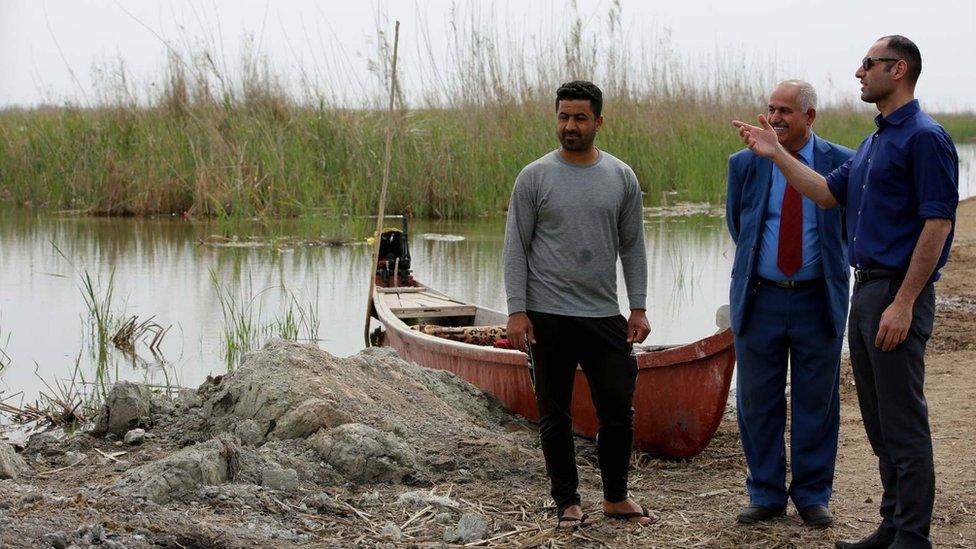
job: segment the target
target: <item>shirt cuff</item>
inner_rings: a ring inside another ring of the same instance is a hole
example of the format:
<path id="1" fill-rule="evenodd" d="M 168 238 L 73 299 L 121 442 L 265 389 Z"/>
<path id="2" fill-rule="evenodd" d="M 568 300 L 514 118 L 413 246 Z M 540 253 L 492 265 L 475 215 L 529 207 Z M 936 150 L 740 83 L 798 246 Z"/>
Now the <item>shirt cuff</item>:
<path id="1" fill-rule="evenodd" d="M 646 309 L 646 294 L 629 294 L 628 297 L 629 299 L 630 309 Z"/>
<path id="2" fill-rule="evenodd" d="M 507 301 L 508 313 L 509 315 L 517 313 L 526 311 L 526 300 L 523 298 L 509 298 Z"/>
<path id="3" fill-rule="evenodd" d="M 918 213 L 918 217 L 922 219 L 946 219 L 953 220 L 955 217 L 955 206 L 941 202 L 925 202 L 919 205 Z"/>

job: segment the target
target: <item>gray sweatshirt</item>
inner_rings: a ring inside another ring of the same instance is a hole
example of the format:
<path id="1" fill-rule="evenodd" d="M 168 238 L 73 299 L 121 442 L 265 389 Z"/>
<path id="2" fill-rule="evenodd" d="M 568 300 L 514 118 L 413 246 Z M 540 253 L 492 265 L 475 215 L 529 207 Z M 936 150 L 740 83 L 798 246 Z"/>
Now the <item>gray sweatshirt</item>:
<path id="1" fill-rule="evenodd" d="M 616 296 L 616 260 L 619 252 L 631 309 L 645 309 L 647 270 L 643 230 L 643 212 L 640 188 L 633 170 L 624 162 L 601 150 L 598 160 L 590 165 L 572 165 L 556 150 L 529 164 L 518 175 L 509 205 L 504 248 L 504 272 L 509 314 L 527 310 L 578 317 L 605 317 L 620 314 Z"/>

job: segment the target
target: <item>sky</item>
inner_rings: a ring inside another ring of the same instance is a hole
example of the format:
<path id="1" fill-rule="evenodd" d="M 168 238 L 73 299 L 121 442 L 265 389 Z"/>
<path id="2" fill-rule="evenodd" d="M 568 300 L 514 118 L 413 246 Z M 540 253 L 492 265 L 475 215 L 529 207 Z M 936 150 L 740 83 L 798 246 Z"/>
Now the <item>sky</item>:
<path id="1" fill-rule="evenodd" d="M 120 79 L 119 65 L 132 89 L 150 90 L 164 72 L 169 52 L 207 51 L 221 67 L 236 67 L 247 52 L 257 52 L 266 65 L 290 87 L 303 80 L 344 89 L 353 95 L 380 82 L 370 70 L 370 59 L 376 60 L 376 28 L 385 28 L 392 35 L 393 20 L 401 20 L 401 69 L 406 90 L 423 88 L 431 74 L 416 67 L 422 58 L 432 59 L 437 70 L 452 71 L 448 56 L 451 18 L 464 18 L 499 31 L 505 43 L 537 43 L 547 36 L 564 35 L 576 15 L 584 23 L 583 32 L 599 33 L 613 4 L 607 0 L 478 1 L 418 0 L 414 1 L 284 0 L 186 0 L 129 2 L 102 0 L 0 0 L 0 107 L 71 103 L 86 105 L 98 103 L 101 83 Z M 812 82 L 826 102 L 856 100 L 859 87 L 852 74 L 870 46 L 880 35 L 903 34 L 918 43 L 923 57 L 923 72 L 916 93 L 926 108 L 938 111 L 976 111 L 976 0 L 889 0 L 884 2 L 855 0 L 756 1 L 682 0 L 674 2 L 620 0 L 621 44 L 633 51 L 666 38 L 669 47 L 690 66 L 710 70 L 711 65 L 742 61 L 762 67 L 776 79 L 801 78 Z"/>

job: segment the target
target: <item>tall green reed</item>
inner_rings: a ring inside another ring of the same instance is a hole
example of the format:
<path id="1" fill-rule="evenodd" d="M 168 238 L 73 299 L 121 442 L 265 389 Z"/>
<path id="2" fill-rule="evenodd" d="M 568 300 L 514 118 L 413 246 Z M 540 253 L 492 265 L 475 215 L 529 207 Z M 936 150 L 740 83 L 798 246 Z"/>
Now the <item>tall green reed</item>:
<path id="1" fill-rule="evenodd" d="M 216 272 L 211 269 L 209 274 L 221 308 L 223 326 L 221 330 L 224 355 L 229 370 L 234 368 L 245 353 L 258 348 L 273 337 L 291 340 L 317 341 L 320 324 L 317 289 L 312 299 L 302 302 L 294 292 L 283 286 L 269 286 L 256 291 L 251 276 L 247 275 L 235 291 L 221 281 Z M 274 312 L 270 320 L 265 317 L 263 306 L 263 295 L 278 288 L 284 293 L 283 308 Z"/>
<path id="2" fill-rule="evenodd" d="M 231 219 L 360 215 L 375 211 L 385 122 L 379 90 L 388 89 L 389 37 L 377 28 L 374 52 L 369 57 L 373 80 L 345 87 L 336 84 L 348 59 L 326 64 L 325 72 L 302 75 L 299 89 L 285 87 L 260 56 L 248 52 L 237 69 L 215 63 L 209 49 L 174 53 L 155 91 L 132 90 L 131 79 L 108 78 L 93 105 L 0 111 L 0 199 L 106 215 L 173 214 Z M 607 122 L 597 145 L 634 166 L 649 205 L 659 205 L 665 195 L 682 200 L 722 202 L 727 158 L 742 145 L 727 123 L 735 117 L 751 119 L 763 107 L 766 94 L 778 79 L 794 76 L 788 70 L 744 58 L 742 52 L 730 51 L 693 59 L 676 52 L 666 29 L 652 29 L 637 36 L 625 32 L 620 4 L 612 1 L 605 16 L 586 21 L 573 14 L 558 22 L 563 33 L 527 41 L 485 9 L 454 9 L 445 29 L 448 47 L 444 53 L 432 47 L 426 22 L 402 87 L 387 211 L 425 217 L 467 217 L 504 211 L 515 176 L 524 165 L 555 147 L 553 93 L 560 82 L 578 78 L 592 79 L 605 89 Z M 821 110 L 816 130 L 829 139 L 853 147 L 870 131 L 872 114 L 866 109 L 840 106 Z M 976 137 L 976 117 L 971 113 L 939 117 L 960 142 Z"/>
<path id="3" fill-rule="evenodd" d="M 88 315 L 88 320 L 93 340 L 101 363 L 107 355 L 108 345 L 112 336 L 120 325 L 120 321 L 113 311 L 113 305 L 115 276 L 114 269 L 110 273 L 107 283 L 103 286 L 87 269 L 82 272 L 79 286 L 83 297 Z"/>

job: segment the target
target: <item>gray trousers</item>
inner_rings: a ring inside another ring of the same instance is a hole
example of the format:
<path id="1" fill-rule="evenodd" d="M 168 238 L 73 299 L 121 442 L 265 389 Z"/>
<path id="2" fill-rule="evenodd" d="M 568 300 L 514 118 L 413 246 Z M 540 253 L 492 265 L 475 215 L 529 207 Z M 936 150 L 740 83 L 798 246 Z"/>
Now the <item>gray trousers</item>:
<path id="1" fill-rule="evenodd" d="M 911 326 L 906 340 L 887 353 L 874 345 L 882 313 L 894 299 L 902 280 L 895 278 L 874 280 L 856 284 L 852 297 L 848 331 L 850 351 L 858 398 L 864 426 L 872 448 L 878 459 L 883 491 L 880 507 L 881 528 L 894 535 L 899 547 L 931 547 L 929 533 L 934 501 L 934 465 L 926 399 L 923 392 L 925 347 L 933 329 L 935 306 L 935 291 L 930 282 L 915 301 Z"/>

